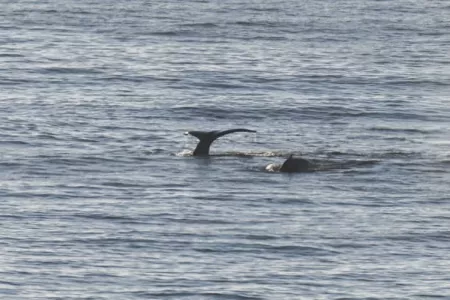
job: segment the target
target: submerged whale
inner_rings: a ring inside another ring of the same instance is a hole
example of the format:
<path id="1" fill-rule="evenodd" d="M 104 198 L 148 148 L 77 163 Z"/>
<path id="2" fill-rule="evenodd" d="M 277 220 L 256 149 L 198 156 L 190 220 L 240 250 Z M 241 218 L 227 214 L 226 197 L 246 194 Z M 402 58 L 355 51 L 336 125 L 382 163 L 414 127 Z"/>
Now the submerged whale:
<path id="1" fill-rule="evenodd" d="M 304 172 L 313 171 L 313 166 L 311 162 L 303 158 L 294 157 L 292 153 L 285 161 L 282 165 L 276 164 L 270 164 L 265 167 L 266 171 L 273 172 L 282 172 L 287 173 Z"/>
<path id="2" fill-rule="evenodd" d="M 228 134 L 239 132 L 255 132 L 257 131 L 241 128 L 232 129 L 221 131 L 189 131 L 185 133 L 193 136 L 199 139 L 199 141 L 193 153 L 194 156 L 208 156 L 211 144 L 218 138 Z"/>

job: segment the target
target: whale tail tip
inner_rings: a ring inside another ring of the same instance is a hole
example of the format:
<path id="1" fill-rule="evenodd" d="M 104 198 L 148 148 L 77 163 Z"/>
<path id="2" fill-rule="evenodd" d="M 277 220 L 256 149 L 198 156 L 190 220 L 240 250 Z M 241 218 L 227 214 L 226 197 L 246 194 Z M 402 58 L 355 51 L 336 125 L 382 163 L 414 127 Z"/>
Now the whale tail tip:
<path id="1" fill-rule="evenodd" d="M 199 141 L 193 153 L 194 156 L 205 155 L 209 155 L 209 149 L 212 143 L 218 138 L 225 135 L 237 132 L 257 132 L 254 130 L 247 129 L 241 128 L 233 129 L 222 131 L 188 131 L 184 133 L 194 136 L 199 139 Z"/>

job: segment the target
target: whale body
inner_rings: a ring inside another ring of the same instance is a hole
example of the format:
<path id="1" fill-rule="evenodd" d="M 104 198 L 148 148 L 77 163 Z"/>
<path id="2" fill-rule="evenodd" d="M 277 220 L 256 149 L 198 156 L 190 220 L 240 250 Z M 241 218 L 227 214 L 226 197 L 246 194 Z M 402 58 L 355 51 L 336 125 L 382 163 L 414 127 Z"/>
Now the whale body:
<path id="1" fill-rule="evenodd" d="M 295 157 L 291 154 L 285 161 L 282 165 L 276 164 L 270 164 L 265 167 L 266 171 L 273 172 L 293 173 L 298 172 L 305 172 L 312 171 L 313 167 L 312 163 L 307 160 L 303 158 L 301 158 Z"/>
<path id="2" fill-rule="evenodd" d="M 312 166 L 311 164 L 308 160 L 301 158 L 294 158 L 292 154 L 291 154 L 287 160 L 283 163 L 280 169 L 280 172 L 292 173 L 295 172 L 305 172 L 310 171 Z"/>

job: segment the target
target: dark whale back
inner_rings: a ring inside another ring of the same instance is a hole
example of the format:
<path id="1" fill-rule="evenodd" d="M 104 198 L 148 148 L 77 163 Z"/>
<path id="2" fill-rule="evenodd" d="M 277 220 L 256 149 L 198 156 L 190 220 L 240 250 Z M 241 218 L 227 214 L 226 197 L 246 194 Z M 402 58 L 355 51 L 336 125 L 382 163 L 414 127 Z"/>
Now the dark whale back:
<path id="1" fill-rule="evenodd" d="M 280 172 L 292 173 L 295 172 L 306 172 L 310 170 L 311 164 L 308 160 L 301 158 L 294 158 L 291 154 L 288 159 L 284 162 L 280 169 Z"/>

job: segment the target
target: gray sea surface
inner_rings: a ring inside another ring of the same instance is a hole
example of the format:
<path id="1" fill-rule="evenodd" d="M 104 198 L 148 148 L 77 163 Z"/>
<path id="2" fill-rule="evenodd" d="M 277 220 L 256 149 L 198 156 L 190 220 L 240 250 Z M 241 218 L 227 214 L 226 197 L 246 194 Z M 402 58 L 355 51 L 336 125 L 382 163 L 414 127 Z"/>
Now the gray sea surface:
<path id="1" fill-rule="evenodd" d="M 342 299 L 450 299 L 450 2 L 446 0 L 388 1 L 363 0 L 277 1 L 160 0 L 0 1 L 0 299 L 243 299 Z M 245 127 L 258 133 L 238 133 L 222 137 L 212 145 L 210 158 L 192 157 L 197 140 L 183 133 L 190 130 L 220 130 Z M 265 171 L 266 164 L 281 164 L 290 153 L 310 160 L 321 167 L 314 172 L 287 174 Z"/>

